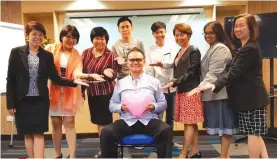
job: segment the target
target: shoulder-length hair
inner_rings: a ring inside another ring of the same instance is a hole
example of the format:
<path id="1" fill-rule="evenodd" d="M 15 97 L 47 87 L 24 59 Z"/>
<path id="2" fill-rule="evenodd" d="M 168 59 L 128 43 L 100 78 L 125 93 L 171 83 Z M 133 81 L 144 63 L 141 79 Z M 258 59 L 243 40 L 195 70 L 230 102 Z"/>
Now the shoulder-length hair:
<path id="1" fill-rule="evenodd" d="M 239 39 L 235 36 L 234 32 L 235 24 L 235 23 L 237 19 L 241 18 L 245 18 L 247 22 L 247 24 L 250 34 L 250 39 L 253 40 L 258 40 L 258 33 L 259 35 L 258 25 L 256 20 L 254 16 L 250 14 L 243 14 L 236 16 L 234 19 L 232 27 L 232 35 L 231 33 L 232 39 L 235 41 Z"/>

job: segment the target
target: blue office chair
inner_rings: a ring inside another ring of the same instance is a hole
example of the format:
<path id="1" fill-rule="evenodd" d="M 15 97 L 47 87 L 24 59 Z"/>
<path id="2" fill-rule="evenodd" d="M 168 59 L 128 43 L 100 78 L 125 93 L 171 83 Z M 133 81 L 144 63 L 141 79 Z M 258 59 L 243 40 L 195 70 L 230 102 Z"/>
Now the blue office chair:
<path id="1" fill-rule="evenodd" d="M 123 148 L 126 147 L 154 147 L 156 146 L 155 141 L 155 139 L 151 136 L 143 134 L 134 134 L 132 135 L 126 136 L 121 139 L 120 140 L 118 146 L 119 147 L 120 147 L 121 154 L 121 158 L 123 158 L 124 154 L 123 156 Z"/>

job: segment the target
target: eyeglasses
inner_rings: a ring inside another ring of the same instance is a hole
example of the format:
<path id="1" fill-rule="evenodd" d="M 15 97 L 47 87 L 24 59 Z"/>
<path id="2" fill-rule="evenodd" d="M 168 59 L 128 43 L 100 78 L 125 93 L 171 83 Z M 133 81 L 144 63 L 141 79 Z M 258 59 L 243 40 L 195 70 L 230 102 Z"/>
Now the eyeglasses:
<path id="1" fill-rule="evenodd" d="M 210 35 L 214 35 L 216 33 L 212 32 L 205 32 L 201 34 L 205 35 L 203 36 Z"/>
<path id="2" fill-rule="evenodd" d="M 128 59 L 128 61 L 132 63 L 137 62 L 139 63 L 143 61 L 143 59 L 139 58 L 131 58 L 133 59 Z"/>

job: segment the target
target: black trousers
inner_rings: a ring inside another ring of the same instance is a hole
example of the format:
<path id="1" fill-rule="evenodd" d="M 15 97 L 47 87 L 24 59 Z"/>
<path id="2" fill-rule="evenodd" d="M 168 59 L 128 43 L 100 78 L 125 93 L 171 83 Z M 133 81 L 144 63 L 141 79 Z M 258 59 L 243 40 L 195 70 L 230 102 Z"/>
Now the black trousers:
<path id="1" fill-rule="evenodd" d="M 148 125 L 144 125 L 139 121 L 134 124 L 135 125 L 129 126 L 128 126 L 126 122 L 124 120 L 120 119 L 106 126 L 102 129 L 100 137 L 101 157 L 104 158 L 117 158 L 118 153 L 117 148 L 118 141 L 122 138 L 129 135 L 138 133 L 141 134 L 146 134 L 154 137 L 156 141 L 156 145 L 158 158 L 172 158 L 172 142 L 173 132 L 171 126 L 157 119 L 153 119 L 149 121 Z"/>
<path id="2" fill-rule="evenodd" d="M 173 127 L 174 118 L 175 112 L 175 100 L 176 92 L 172 92 L 174 93 L 164 93 L 167 103 L 166 114 L 166 123 L 171 126 Z"/>

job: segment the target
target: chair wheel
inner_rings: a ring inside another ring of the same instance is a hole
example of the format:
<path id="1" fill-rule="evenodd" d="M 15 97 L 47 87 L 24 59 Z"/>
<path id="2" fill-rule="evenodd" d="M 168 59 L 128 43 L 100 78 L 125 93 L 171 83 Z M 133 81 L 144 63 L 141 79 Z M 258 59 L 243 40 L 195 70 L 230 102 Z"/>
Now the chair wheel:
<path id="1" fill-rule="evenodd" d="M 235 142 L 234 149 L 237 149 L 238 148 L 238 144 L 236 143 Z"/>

